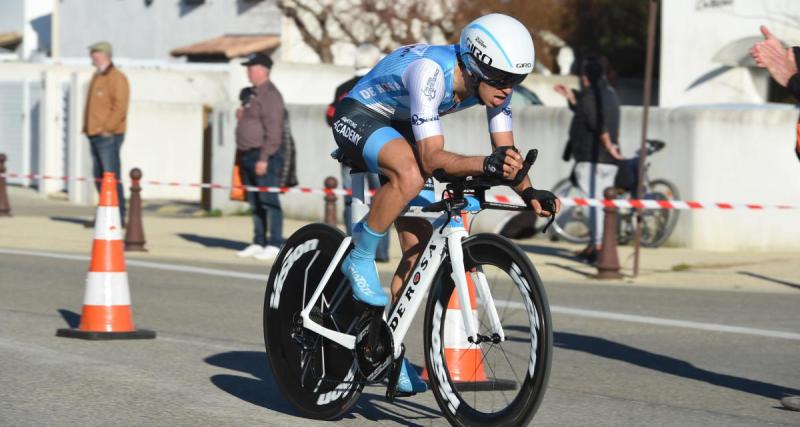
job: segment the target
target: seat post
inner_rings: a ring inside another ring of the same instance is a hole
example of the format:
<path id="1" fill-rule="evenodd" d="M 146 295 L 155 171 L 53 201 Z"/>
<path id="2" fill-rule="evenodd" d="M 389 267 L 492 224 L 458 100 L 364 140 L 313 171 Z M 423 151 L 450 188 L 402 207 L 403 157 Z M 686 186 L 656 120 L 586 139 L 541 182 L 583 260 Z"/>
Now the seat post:
<path id="1" fill-rule="evenodd" d="M 351 218 L 353 227 L 359 222 L 366 217 L 369 212 L 370 196 L 368 191 L 366 191 L 365 180 L 366 176 L 365 173 L 360 172 L 356 173 L 351 173 L 352 188 Z M 353 233 L 353 238 L 354 242 L 356 244 L 359 233 Z"/>

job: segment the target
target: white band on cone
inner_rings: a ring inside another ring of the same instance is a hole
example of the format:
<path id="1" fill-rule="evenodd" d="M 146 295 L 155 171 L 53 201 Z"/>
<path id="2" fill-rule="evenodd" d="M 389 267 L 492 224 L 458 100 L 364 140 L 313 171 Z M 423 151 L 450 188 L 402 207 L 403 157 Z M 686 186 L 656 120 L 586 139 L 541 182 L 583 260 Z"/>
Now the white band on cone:
<path id="1" fill-rule="evenodd" d="M 100 240 L 122 240 L 122 236 L 120 215 L 118 207 L 114 207 L 98 206 L 96 213 L 96 221 L 94 238 Z"/>
<path id="2" fill-rule="evenodd" d="M 98 305 L 102 306 L 123 305 L 131 305 L 127 276 L 127 272 L 89 272 L 87 277 L 84 301 L 84 305 Z"/>
<path id="3" fill-rule="evenodd" d="M 470 344 L 467 338 L 463 318 L 460 309 L 448 309 L 446 314 L 445 321 L 444 344 L 445 348 L 456 349 L 462 349 L 475 348 L 473 344 Z M 476 320 L 477 325 L 477 310 L 472 310 L 473 316 Z"/>

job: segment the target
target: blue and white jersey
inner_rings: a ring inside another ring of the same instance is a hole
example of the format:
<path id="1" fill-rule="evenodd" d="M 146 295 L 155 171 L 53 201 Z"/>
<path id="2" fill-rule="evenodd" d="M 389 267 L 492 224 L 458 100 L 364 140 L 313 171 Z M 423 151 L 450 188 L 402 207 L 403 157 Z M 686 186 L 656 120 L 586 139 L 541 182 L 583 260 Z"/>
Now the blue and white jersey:
<path id="1" fill-rule="evenodd" d="M 396 121 L 410 121 L 416 141 L 442 134 L 440 116 L 465 109 L 478 104 L 477 94 L 459 102 L 455 102 L 454 85 L 454 71 L 458 64 L 458 45 L 435 46 L 423 44 L 400 47 L 380 61 L 369 73 L 362 77 L 348 95 L 376 113 Z M 486 107 L 490 133 L 512 131 L 512 115 L 510 107 L 510 94 L 499 107 Z"/>

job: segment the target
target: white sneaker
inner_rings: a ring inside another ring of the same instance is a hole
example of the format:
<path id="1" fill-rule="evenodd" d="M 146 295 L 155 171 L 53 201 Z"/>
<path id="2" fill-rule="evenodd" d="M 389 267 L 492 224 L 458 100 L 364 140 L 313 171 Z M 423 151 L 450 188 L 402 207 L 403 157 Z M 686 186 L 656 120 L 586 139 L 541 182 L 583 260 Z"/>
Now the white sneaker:
<path id="1" fill-rule="evenodd" d="M 251 257 L 255 255 L 264 251 L 264 247 L 256 244 L 251 244 L 244 249 L 236 253 L 237 256 L 243 258 Z"/>
<path id="2" fill-rule="evenodd" d="M 278 247 L 269 245 L 265 247 L 262 251 L 252 256 L 256 259 L 263 261 L 270 261 L 276 259 L 280 251 Z"/>

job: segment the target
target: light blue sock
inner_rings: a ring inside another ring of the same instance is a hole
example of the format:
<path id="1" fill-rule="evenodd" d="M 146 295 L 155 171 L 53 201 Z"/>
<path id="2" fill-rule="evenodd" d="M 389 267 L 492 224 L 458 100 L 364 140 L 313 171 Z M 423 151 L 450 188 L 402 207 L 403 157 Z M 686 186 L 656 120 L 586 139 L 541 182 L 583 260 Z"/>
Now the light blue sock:
<path id="1" fill-rule="evenodd" d="M 356 224 L 353 228 L 353 234 L 359 233 L 359 237 L 355 247 L 350 254 L 353 260 L 359 260 L 373 261 L 380 241 L 387 233 L 386 232 L 378 233 L 369 228 L 366 222 L 363 221 Z"/>
<path id="2" fill-rule="evenodd" d="M 389 298 L 381 287 L 380 280 L 375 263 L 375 256 L 378 245 L 386 233 L 376 233 L 367 226 L 365 222 L 360 222 L 353 227 L 353 234 L 358 237 L 355 247 L 342 262 L 342 271 L 351 283 L 354 299 L 373 306 L 386 306 L 389 302 Z"/>

